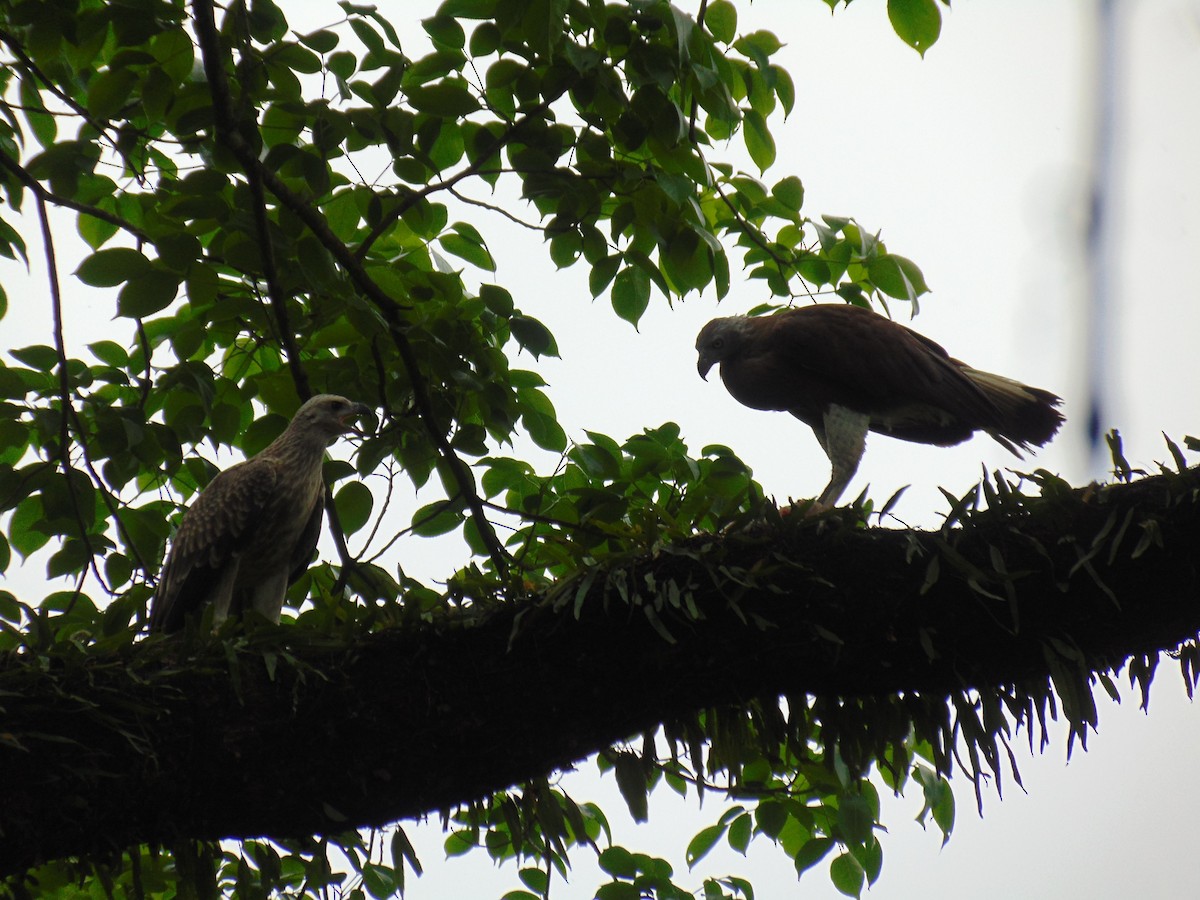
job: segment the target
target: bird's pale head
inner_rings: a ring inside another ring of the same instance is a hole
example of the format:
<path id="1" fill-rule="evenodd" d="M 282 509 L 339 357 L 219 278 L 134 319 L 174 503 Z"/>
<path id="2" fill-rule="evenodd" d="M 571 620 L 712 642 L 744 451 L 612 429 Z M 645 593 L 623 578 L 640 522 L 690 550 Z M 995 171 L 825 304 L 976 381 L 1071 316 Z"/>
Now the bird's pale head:
<path id="1" fill-rule="evenodd" d="M 371 408 L 361 403 L 355 403 L 342 396 L 322 393 L 311 398 L 302 405 L 293 418 L 293 426 L 324 435 L 329 443 L 339 435 L 350 432 L 362 434 L 355 422 L 358 418 L 371 412 Z"/>
<path id="2" fill-rule="evenodd" d="M 714 318 L 702 328 L 697 338 L 696 347 L 698 355 L 697 366 L 698 373 L 705 381 L 711 368 L 736 353 L 741 341 L 748 319 L 743 316 Z"/>

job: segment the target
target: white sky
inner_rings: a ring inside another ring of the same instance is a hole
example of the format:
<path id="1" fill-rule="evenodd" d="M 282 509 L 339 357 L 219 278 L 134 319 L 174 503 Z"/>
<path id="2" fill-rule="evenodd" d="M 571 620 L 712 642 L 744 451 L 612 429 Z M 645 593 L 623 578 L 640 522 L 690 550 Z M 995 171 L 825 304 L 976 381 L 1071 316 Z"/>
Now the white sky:
<path id="1" fill-rule="evenodd" d="M 921 266 L 934 293 L 924 298 L 916 327 L 968 362 L 1062 394 L 1069 422 L 1063 433 L 1032 461 L 1077 482 L 1092 476 L 1075 416 L 1082 417 L 1083 224 L 1091 137 L 1091 5 L 1064 1 L 957 2 L 939 41 L 923 61 L 890 32 L 882 2 L 863 0 L 832 17 L 819 0 L 763 0 L 739 7 L 741 32 L 768 27 L 788 44 L 776 59 L 794 75 L 799 108 L 786 123 L 773 120 L 780 160 L 763 180 L 801 175 L 809 214 L 850 214 Z M 1132 702 L 1101 708 L 1100 731 L 1067 766 L 1062 732 L 1044 758 L 1018 753 L 1028 796 L 1009 782 L 1003 803 L 989 796 L 983 820 L 975 816 L 969 783 L 954 779 L 960 816 L 949 845 L 912 823 L 920 799 L 885 801 L 884 874 L 869 896 L 879 899 L 1178 896 L 1200 876 L 1194 809 L 1200 800 L 1200 772 L 1189 757 L 1200 741 L 1200 715 L 1185 701 L 1172 665 L 1163 665 L 1148 718 Z M 1121 34 L 1125 56 L 1119 151 L 1115 340 L 1109 374 L 1115 389 L 1108 424 L 1122 428 L 1130 462 L 1149 467 L 1166 456 L 1160 433 L 1196 435 L 1200 369 L 1194 363 L 1200 316 L 1193 274 L 1200 128 L 1200 4 L 1193 0 L 1126 0 Z M 584 270 L 540 268 L 540 239 L 489 233 L 500 282 L 512 289 L 518 305 L 553 328 L 564 358 L 541 367 L 567 433 L 579 437 L 585 427 L 623 438 L 646 427 L 677 420 L 693 452 L 712 442 L 732 445 L 778 498 L 815 495 L 828 479 L 828 464 L 808 429 L 785 416 L 738 407 L 715 378 L 703 383 L 695 374 L 693 337 L 708 317 L 742 312 L 768 298 L 761 284 L 738 278 L 719 311 L 710 295 L 671 308 L 657 296 L 638 332 L 614 317 L 604 298 L 590 304 Z M 714 852 L 690 878 L 681 859 L 689 837 L 721 814 L 711 796 L 700 813 L 662 790 L 652 800 L 650 826 L 629 824 L 611 778 L 598 783 L 585 763 L 563 783 L 577 800 L 599 800 L 615 826 L 617 843 L 670 857 L 682 883 L 699 884 L 699 872 L 748 876 L 760 897 L 837 897 L 820 865 L 797 887 L 790 861 L 762 840 L 748 859 Z M 947 451 L 873 437 L 847 500 L 869 483 L 877 501 L 911 483 L 897 513 L 910 525 L 934 526 L 944 505 L 938 484 L 960 495 L 988 468 L 1023 465 L 983 437 Z M 436 828 L 410 828 L 428 872 L 410 884 L 409 898 L 496 897 L 517 884 L 513 866 L 495 878 L 485 858 L 439 865 L 441 837 Z M 0 328 L 4 347 L 44 340 L 45 303 L 26 310 L 11 267 L 3 267 L 13 306 Z M 95 338 L 94 323 L 112 317 L 112 297 L 70 286 L 73 306 L 66 337 L 74 348 Z M 586 898 L 602 879 L 580 853 L 573 885 L 553 897 Z M 384 0 L 379 9 L 399 26 L 432 4 Z M 450 563 L 430 554 L 427 575 L 445 576 Z M 307 2 L 301 28 L 337 18 L 313 14 Z"/>

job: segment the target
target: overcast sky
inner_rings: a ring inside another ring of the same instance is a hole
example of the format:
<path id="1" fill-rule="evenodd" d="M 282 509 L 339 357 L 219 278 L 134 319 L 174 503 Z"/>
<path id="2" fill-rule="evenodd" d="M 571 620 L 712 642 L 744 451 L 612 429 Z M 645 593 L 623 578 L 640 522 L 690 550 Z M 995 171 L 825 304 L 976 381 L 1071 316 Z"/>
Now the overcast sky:
<path id="1" fill-rule="evenodd" d="M 851 215 L 922 267 L 933 293 L 923 299 L 916 327 L 977 368 L 996 371 L 1064 395 L 1068 426 L 1036 459 L 1020 463 L 984 437 L 952 449 L 921 447 L 873 436 L 847 500 L 869 483 L 877 501 L 910 483 L 897 514 L 910 526 L 937 526 L 944 504 L 937 485 L 962 495 L 986 468 L 1044 466 L 1077 483 L 1094 475 L 1081 433 L 1085 264 L 1082 248 L 1092 138 L 1095 68 L 1091 4 L 1019 0 L 956 2 L 939 42 L 923 61 L 891 33 L 881 0 L 861 0 L 833 17 L 819 0 L 763 0 L 739 7 L 742 32 L 769 27 L 788 45 L 777 57 L 797 82 L 798 109 L 786 123 L 774 120 L 780 160 L 763 180 L 801 175 L 809 214 Z M 1200 741 L 1200 715 L 1185 699 L 1173 666 L 1163 665 L 1147 718 L 1132 703 L 1101 706 L 1100 732 L 1066 765 L 1062 729 L 1045 757 L 1018 754 L 1029 795 L 1009 784 L 1002 802 L 990 795 L 983 820 L 975 816 L 969 783 L 954 779 L 960 817 L 948 846 L 910 821 L 921 805 L 916 796 L 885 804 L 884 870 L 872 898 L 1169 897 L 1193 891 L 1200 868 L 1194 811 L 1200 800 L 1200 770 L 1191 759 Z M 1200 124 L 1200 4 L 1186 0 L 1128 1 L 1123 8 L 1115 272 L 1110 283 L 1117 303 L 1108 377 L 1114 389 L 1106 425 L 1121 427 L 1130 461 L 1149 467 L 1166 456 L 1161 435 L 1199 434 L 1200 366 L 1195 365 L 1200 309 L 1194 277 Z M 715 380 L 696 377 L 693 344 L 697 329 L 712 315 L 739 313 L 768 299 L 761 284 L 739 279 L 719 310 L 711 296 L 691 297 L 673 309 L 657 297 L 638 332 L 612 314 L 604 297 L 592 304 L 583 271 L 536 268 L 541 242 L 514 236 L 491 240 L 500 282 L 511 288 L 519 306 L 554 329 L 564 358 L 544 367 L 562 423 L 572 437 L 589 428 L 621 438 L 669 420 L 678 421 L 693 452 L 712 442 L 732 445 L 778 498 L 813 496 L 828 479 L 828 464 L 808 429 L 787 416 L 744 410 Z M 611 778 L 598 782 L 587 762 L 563 783 L 577 800 L 599 799 L 617 827 L 616 842 L 668 856 L 683 873 L 683 850 L 691 834 L 721 815 L 711 796 L 700 813 L 663 792 L 652 799 L 650 827 L 629 824 Z M 429 827 L 413 830 L 428 873 L 410 885 L 409 898 L 497 897 L 517 880 L 512 867 L 493 880 L 487 860 L 439 866 L 441 836 Z M 837 896 L 820 866 L 797 887 L 790 861 L 760 840 L 747 861 L 732 853 L 710 856 L 700 871 L 747 875 L 761 898 Z M 112 296 L 72 286 L 67 338 L 74 348 L 95 338 L 94 325 L 112 318 Z M 0 341 L 9 347 L 44 339 L 45 305 L 24 309 L 12 266 L 0 269 L 13 304 Z M 581 853 L 573 885 L 553 896 L 583 899 L 601 880 Z M 379 9 L 399 26 L 432 4 L 382 0 Z M 445 576 L 450 563 L 430 553 L 425 576 Z M 324 20 L 306 2 L 303 29 Z"/>

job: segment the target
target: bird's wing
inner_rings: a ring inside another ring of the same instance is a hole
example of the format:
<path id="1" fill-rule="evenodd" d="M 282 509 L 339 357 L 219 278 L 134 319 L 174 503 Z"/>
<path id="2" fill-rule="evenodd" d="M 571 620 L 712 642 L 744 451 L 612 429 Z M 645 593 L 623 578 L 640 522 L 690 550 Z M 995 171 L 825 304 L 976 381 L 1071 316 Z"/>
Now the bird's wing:
<path id="1" fill-rule="evenodd" d="M 980 420 L 977 428 L 997 417 L 992 403 L 939 344 L 899 324 L 854 306 L 811 306 L 765 319 L 773 326 L 766 336 L 775 349 L 773 367 L 789 373 L 802 408 L 793 412 L 810 424 L 828 403 L 874 414 L 903 408 L 926 407 L 945 411 L 955 418 Z"/>
<path id="2" fill-rule="evenodd" d="M 295 544 L 289 563 L 289 571 L 288 584 L 292 584 L 300 578 L 308 568 L 312 560 L 320 534 L 324 511 L 325 490 L 318 492 L 317 499 L 306 523 Z"/>
<path id="3" fill-rule="evenodd" d="M 210 599 L 215 586 L 224 582 L 227 567 L 235 565 L 237 552 L 261 520 L 263 512 L 278 483 L 279 473 L 276 463 L 271 459 L 255 458 L 236 465 L 218 474 L 201 493 L 186 512 L 174 538 L 159 580 L 150 617 L 151 631 L 173 631 L 181 628 L 186 618 Z"/>

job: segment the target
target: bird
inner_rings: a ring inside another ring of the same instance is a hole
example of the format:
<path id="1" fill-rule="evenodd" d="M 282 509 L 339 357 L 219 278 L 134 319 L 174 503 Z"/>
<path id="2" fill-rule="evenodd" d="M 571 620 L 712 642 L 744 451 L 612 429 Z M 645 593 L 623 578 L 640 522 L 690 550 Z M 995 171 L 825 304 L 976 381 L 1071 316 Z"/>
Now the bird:
<path id="1" fill-rule="evenodd" d="M 1050 441 L 1065 419 L 1058 409 L 1062 399 L 1051 392 L 973 368 L 949 355 L 940 344 L 886 317 L 858 305 L 816 304 L 762 316 L 715 317 L 702 328 L 696 341 L 698 374 L 704 379 L 715 364 L 728 391 L 739 402 L 753 409 L 786 411 L 810 426 L 831 464 L 831 480 L 809 508 L 810 515 L 833 507 L 858 469 L 868 430 L 912 442 L 944 446 L 957 445 L 981 430 L 1017 456 Z"/>
<path id="2" fill-rule="evenodd" d="M 214 629 L 232 613 L 239 615 L 252 608 L 272 622 L 278 623 L 288 586 L 304 573 L 311 561 L 321 529 L 325 491 L 321 470 L 326 448 L 342 434 L 359 431 L 350 421 L 370 412 L 370 407 L 336 395 L 320 394 L 304 402 L 280 436 L 254 456 L 217 474 L 185 513 L 176 532 L 160 574 L 149 617 L 149 631 L 168 633 L 181 630 L 189 618 L 198 616 L 211 603 Z"/>

